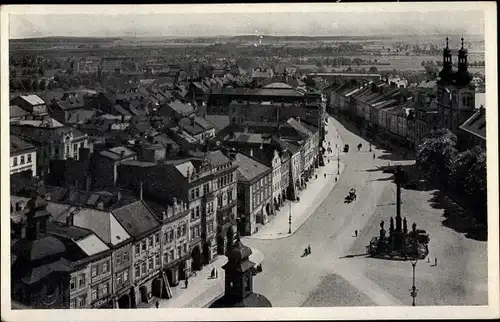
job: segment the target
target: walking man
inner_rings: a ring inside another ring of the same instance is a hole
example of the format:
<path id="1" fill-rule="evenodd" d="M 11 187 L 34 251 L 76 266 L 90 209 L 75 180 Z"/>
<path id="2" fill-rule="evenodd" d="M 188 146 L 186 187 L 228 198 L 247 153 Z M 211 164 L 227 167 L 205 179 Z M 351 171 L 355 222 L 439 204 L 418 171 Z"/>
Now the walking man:
<path id="1" fill-rule="evenodd" d="M 309 244 L 307 248 L 308 254 L 311 254 L 311 247 Z"/>
<path id="2" fill-rule="evenodd" d="M 437 266 L 437 258 L 435 258 L 435 265 L 433 266 Z"/>
<path id="3" fill-rule="evenodd" d="M 189 281 L 188 283 L 188 278 L 186 278 L 185 281 L 185 289 L 189 288 L 188 287 Z"/>
<path id="4" fill-rule="evenodd" d="M 355 237 L 359 236 L 358 235 L 358 231 L 356 229 L 355 231 Z"/>
<path id="5" fill-rule="evenodd" d="M 156 301 L 156 306 L 157 310 L 159 307 L 159 303 L 160 302 Z"/>

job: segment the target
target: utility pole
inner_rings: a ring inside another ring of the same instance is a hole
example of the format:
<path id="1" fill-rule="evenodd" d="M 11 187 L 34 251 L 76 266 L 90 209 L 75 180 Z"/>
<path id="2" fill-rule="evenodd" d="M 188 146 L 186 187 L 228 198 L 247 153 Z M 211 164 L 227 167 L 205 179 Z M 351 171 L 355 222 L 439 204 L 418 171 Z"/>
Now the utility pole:
<path id="1" fill-rule="evenodd" d="M 337 149 L 338 155 L 337 153 L 338 166 L 338 170 L 337 175 L 341 174 L 340 173 L 340 148 Z"/>

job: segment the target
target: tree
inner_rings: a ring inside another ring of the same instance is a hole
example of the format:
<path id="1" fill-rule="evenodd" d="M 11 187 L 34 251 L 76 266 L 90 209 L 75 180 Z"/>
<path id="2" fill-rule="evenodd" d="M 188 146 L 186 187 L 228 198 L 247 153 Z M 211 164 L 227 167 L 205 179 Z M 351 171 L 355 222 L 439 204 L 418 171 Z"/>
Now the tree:
<path id="1" fill-rule="evenodd" d="M 33 79 L 32 84 L 33 91 L 38 91 L 38 79 Z"/>
<path id="2" fill-rule="evenodd" d="M 26 91 L 31 92 L 32 90 L 32 84 L 31 80 L 27 79 L 28 78 L 23 78 L 22 80 L 22 84 L 25 90 Z"/>
<path id="3" fill-rule="evenodd" d="M 378 73 L 378 69 L 374 66 L 373 66 L 369 68 L 369 72 L 372 73 Z"/>
<path id="4" fill-rule="evenodd" d="M 431 131 L 422 144 L 418 146 L 416 163 L 417 167 L 424 171 L 429 175 L 439 180 L 446 188 L 448 185 L 453 161 L 457 152 L 456 148 L 457 138 L 454 134 L 447 129 L 441 129 L 436 131 Z"/>
<path id="5" fill-rule="evenodd" d="M 47 84 L 45 80 L 44 79 L 42 80 L 41 81 L 39 85 L 39 89 L 42 91 L 43 91 L 47 88 Z"/>
<path id="6" fill-rule="evenodd" d="M 439 70 L 437 67 L 429 65 L 425 65 L 427 66 L 424 66 L 426 74 L 429 80 L 434 80 L 437 78 L 439 71 Z"/>

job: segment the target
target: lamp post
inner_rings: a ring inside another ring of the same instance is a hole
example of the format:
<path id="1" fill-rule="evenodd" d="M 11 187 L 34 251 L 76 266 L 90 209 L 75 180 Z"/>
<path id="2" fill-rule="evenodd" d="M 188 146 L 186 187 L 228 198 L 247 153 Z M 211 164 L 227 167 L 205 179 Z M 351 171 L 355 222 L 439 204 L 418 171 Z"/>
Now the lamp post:
<path id="1" fill-rule="evenodd" d="M 289 213 L 289 234 L 291 234 L 292 222 L 292 209 L 291 211 L 292 200 L 290 200 Z"/>
<path id="2" fill-rule="evenodd" d="M 416 306 L 415 299 L 416 299 L 418 290 L 415 285 L 415 270 L 418 259 L 412 259 L 411 262 L 413 274 L 413 284 L 411 289 L 411 293 L 410 293 L 413 300 L 412 301 L 412 306 Z"/>
<path id="3" fill-rule="evenodd" d="M 340 148 L 338 148 L 337 160 L 338 162 L 338 171 L 337 173 L 339 176 L 340 172 Z"/>
<path id="4" fill-rule="evenodd" d="M 369 152 L 372 152 L 372 144 L 370 139 L 369 144 Z"/>

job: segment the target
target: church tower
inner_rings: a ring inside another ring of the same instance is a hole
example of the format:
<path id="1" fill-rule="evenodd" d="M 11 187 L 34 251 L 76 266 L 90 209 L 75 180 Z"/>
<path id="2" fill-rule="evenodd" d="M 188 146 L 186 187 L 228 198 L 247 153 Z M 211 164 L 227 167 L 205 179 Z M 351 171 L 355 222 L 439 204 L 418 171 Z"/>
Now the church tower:
<path id="1" fill-rule="evenodd" d="M 464 46 L 464 38 L 461 39 L 461 48 L 458 52 L 458 57 L 457 68 L 453 68 L 451 51 L 449 48 L 449 39 L 446 37 L 446 46 L 443 50 L 443 67 L 439 75 L 437 99 L 437 103 L 440 117 L 439 127 L 449 129 L 452 133 L 457 134 L 460 126 L 474 113 L 474 103 L 475 89 L 470 83 L 472 78 L 468 71 L 467 50 Z"/>

